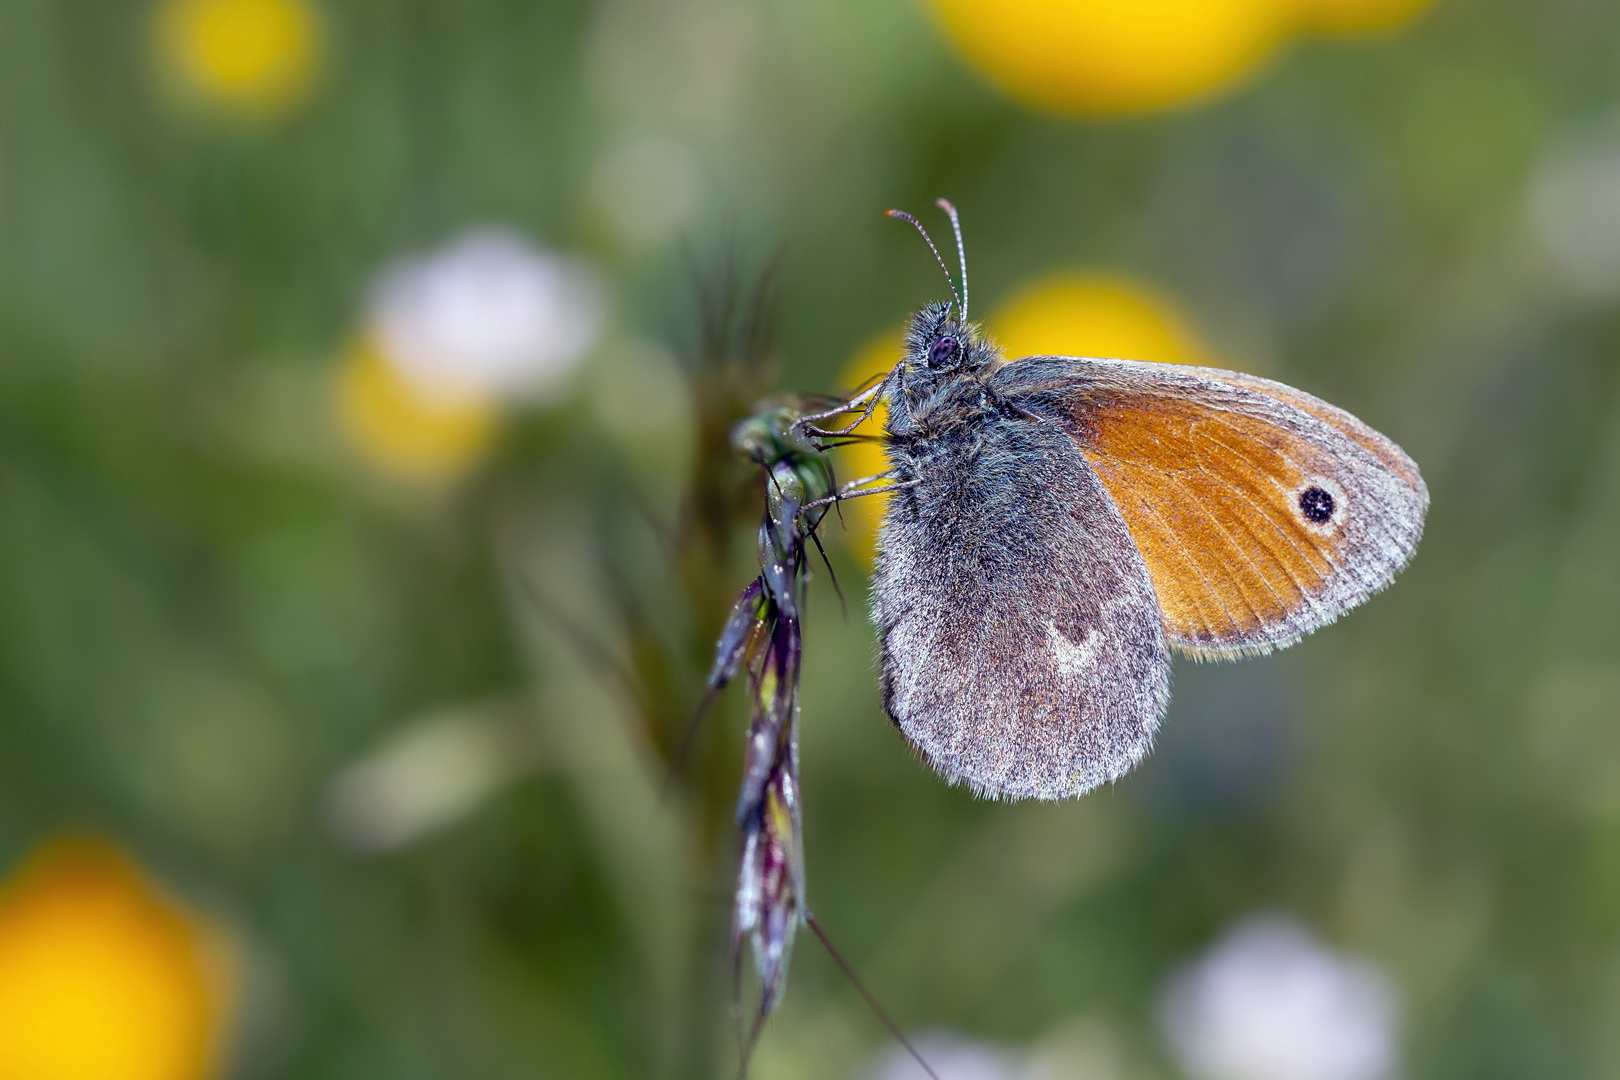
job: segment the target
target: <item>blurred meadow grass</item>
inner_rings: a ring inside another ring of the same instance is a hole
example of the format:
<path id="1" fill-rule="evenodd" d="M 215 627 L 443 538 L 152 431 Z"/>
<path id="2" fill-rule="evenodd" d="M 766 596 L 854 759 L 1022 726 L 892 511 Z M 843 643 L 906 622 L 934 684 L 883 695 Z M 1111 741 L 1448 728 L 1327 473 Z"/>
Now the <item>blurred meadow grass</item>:
<path id="1" fill-rule="evenodd" d="M 1434 504 L 1418 557 L 1387 594 L 1282 654 L 1229 666 L 1181 664 L 1158 752 L 1127 780 L 1070 805 L 992 805 L 942 784 L 911 756 L 876 704 L 860 516 L 830 545 L 850 613 L 817 574 L 805 629 L 803 773 L 809 904 L 902 1024 L 1017 1052 L 1033 1075 L 1129 1080 L 1195 1075 L 1161 1030 L 1158 1001 L 1173 973 L 1256 911 L 1281 912 L 1386 974 L 1399 999 L 1398 1066 L 1403 1077 L 1606 1077 L 1620 1074 L 1620 480 L 1620 10 L 1582 0 L 1223 0 L 1153 9 L 1116 3 L 635 0 L 373 4 L 307 0 L 0 2 L 0 875 L 0 1003 L 42 1003 L 0 1017 L 0 1077 L 166 1080 L 211 1076 L 709 1077 L 733 1069 L 724 938 L 743 712 L 723 702 L 671 796 L 660 790 L 728 601 L 751 575 L 759 477 L 727 455 L 724 432 L 763 393 L 846 389 L 942 280 L 914 236 L 877 213 L 949 196 L 963 211 L 975 311 L 1067 352 L 1112 347 L 1089 296 L 1136 297 L 1131 333 L 1290 383 L 1349 409 L 1402 444 L 1422 467 Z M 824 955 L 804 946 L 752 1069 L 763 1080 L 878 1075 L 888 1039 Z M 588 267 L 602 306 L 590 326 L 523 291 L 570 266 Z M 88 851 L 117 904 L 87 907 L 40 869 L 64 850 Z M 400 313 L 443 312 L 444 332 L 412 367 L 376 351 Z M 458 242 L 502 236 L 512 277 L 453 261 Z M 466 354 L 485 364 L 451 395 L 438 380 Z M 769 348 L 748 348 L 740 324 L 769 308 Z M 423 294 L 389 292 L 408 266 L 427 267 Z M 479 335 L 506 312 L 519 328 L 497 341 Z M 772 264 L 775 300 L 747 299 Z"/>

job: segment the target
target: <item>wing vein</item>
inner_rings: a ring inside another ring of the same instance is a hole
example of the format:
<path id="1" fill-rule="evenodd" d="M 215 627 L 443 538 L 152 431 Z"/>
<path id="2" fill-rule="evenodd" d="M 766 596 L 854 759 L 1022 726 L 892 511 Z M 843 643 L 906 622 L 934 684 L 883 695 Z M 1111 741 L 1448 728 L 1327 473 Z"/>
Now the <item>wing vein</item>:
<path id="1" fill-rule="evenodd" d="M 1312 564 L 1307 549 L 1301 547 L 1294 535 L 1276 521 L 1273 509 L 1264 505 L 1236 484 L 1227 486 L 1233 494 L 1248 503 L 1301 559 L 1308 566 Z M 1261 542 L 1261 538 L 1250 527 L 1249 534 L 1267 550 L 1304 599 L 1309 603 L 1311 591 L 1286 562 L 1274 555 L 1273 549 Z M 1198 437 L 1205 439 L 1243 459 L 1269 477 L 1269 473 L 1248 455 L 1205 433 L 1199 432 Z M 1317 552 L 1335 573 L 1339 568 L 1330 554 L 1313 545 L 1309 550 Z M 1281 451 L 1276 451 L 1279 456 L 1293 464 L 1303 475 L 1306 471 L 1299 462 Z M 1215 420 L 1230 430 L 1238 430 L 1221 420 Z M 1325 578 L 1318 574 L 1319 583 Z M 1285 612 L 1289 606 L 1284 602 Z"/>
<path id="2" fill-rule="evenodd" d="M 1193 502 L 1199 512 L 1212 523 L 1217 531 L 1225 536 L 1230 546 L 1237 551 L 1249 565 L 1255 575 L 1273 596 L 1282 612 L 1286 615 L 1290 605 L 1276 590 L 1259 566 L 1218 517 L 1195 498 Z M 1254 618 L 1256 626 L 1264 626 L 1268 621 L 1260 612 L 1253 602 L 1240 588 L 1239 592 Z M 1200 472 L 1215 478 L 1216 483 L 1220 483 L 1219 476 L 1200 466 Z M 1185 488 L 1185 482 L 1177 481 Z"/>
<path id="3" fill-rule="evenodd" d="M 1239 625 L 1220 591 L 1216 589 L 1197 559 L 1188 557 L 1186 561 L 1204 583 L 1204 595 L 1209 597 L 1213 601 L 1224 617 L 1231 631 L 1236 632 L 1240 631 Z M 1151 503 L 1144 501 L 1139 504 L 1144 511 L 1154 517 L 1172 539 L 1178 537 L 1178 532 Z M 1250 603 L 1250 611 L 1259 622 L 1259 615 Z M 1208 620 L 1206 615 L 1206 626 L 1213 633 L 1212 620 Z M 1168 480 L 1168 474 L 1154 470 L 1149 470 L 1157 472 Z"/>

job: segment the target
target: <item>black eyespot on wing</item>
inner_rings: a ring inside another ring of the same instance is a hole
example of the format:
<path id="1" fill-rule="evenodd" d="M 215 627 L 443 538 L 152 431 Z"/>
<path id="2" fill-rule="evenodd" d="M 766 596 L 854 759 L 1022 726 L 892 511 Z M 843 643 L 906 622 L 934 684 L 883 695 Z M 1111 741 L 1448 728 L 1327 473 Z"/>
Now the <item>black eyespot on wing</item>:
<path id="1" fill-rule="evenodd" d="M 947 334 L 935 340 L 930 349 L 927 359 L 928 368 L 935 369 L 940 368 L 950 363 L 958 350 L 959 344 L 956 336 Z"/>
<path id="2" fill-rule="evenodd" d="M 1324 524 L 1332 518 L 1336 509 L 1335 499 L 1328 491 L 1318 486 L 1312 486 L 1301 492 L 1298 498 L 1298 506 L 1303 516 L 1309 521 L 1315 524 Z"/>

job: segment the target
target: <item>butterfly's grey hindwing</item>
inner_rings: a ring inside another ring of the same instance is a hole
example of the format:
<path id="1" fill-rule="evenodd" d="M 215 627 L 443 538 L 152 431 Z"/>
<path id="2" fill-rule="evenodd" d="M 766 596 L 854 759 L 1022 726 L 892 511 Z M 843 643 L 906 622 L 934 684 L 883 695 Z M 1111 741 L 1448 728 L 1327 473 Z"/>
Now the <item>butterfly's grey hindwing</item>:
<path id="1" fill-rule="evenodd" d="M 884 707 L 910 741 L 945 776 L 994 797 L 1054 799 L 1073 797 L 1124 774 L 1146 754 L 1168 699 L 1169 656 L 1152 583 L 1116 507 L 1062 425 L 1033 422 L 988 394 L 976 374 L 994 354 L 970 345 L 962 370 L 941 374 L 905 367 L 889 393 L 890 460 L 903 487 L 893 495 L 880 535 L 872 604 L 881 639 Z"/>

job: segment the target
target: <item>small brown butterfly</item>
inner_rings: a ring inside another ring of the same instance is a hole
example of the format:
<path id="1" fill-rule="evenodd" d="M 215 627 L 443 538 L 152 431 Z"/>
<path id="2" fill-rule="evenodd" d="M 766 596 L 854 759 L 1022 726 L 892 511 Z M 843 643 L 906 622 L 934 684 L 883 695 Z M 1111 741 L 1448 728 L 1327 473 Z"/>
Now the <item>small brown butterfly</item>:
<path id="1" fill-rule="evenodd" d="M 1398 446 L 1344 411 L 1280 383 L 1219 369 L 1082 357 L 1034 356 L 1008 362 L 967 318 L 967 286 L 959 220 L 954 207 L 940 199 L 953 224 L 962 265 L 962 292 L 913 316 L 903 359 L 850 409 L 884 403 L 890 502 L 879 534 L 872 605 L 881 640 L 881 689 L 885 710 L 921 755 L 947 779 L 994 797 L 1056 799 L 1076 796 L 1125 774 L 1145 756 L 1168 701 L 1171 648 L 1204 659 L 1236 658 L 1287 646 L 1386 587 L 1416 550 L 1429 498 L 1417 468 Z M 924 233 L 913 216 L 889 211 Z"/>

